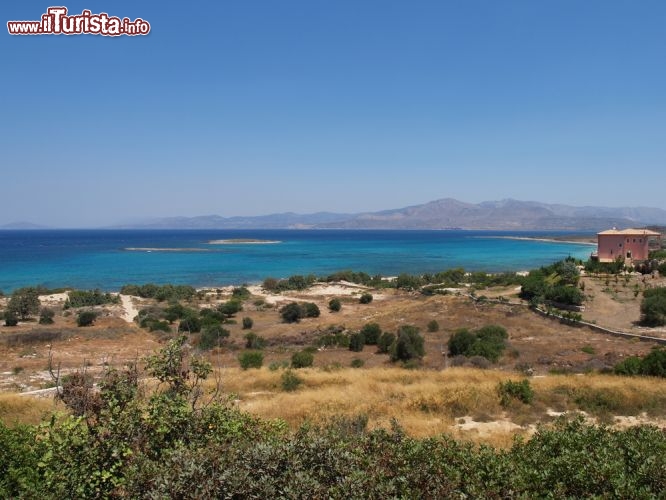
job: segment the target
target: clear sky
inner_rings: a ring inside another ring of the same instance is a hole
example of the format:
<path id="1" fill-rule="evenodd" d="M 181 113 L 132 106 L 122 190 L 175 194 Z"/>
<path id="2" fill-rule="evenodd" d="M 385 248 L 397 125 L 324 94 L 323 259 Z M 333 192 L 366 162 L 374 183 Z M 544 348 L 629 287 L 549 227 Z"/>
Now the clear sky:
<path id="1" fill-rule="evenodd" d="M 0 37 L 0 224 L 23 220 L 60 227 L 98 226 L 157 216 L 218 214 L 223 216 L 325 211 L 354 212 L 394 208 L 449 197 L 471 202 L 508 198 L 580 205 L 666 207 L 666 3 L 662 0 L 455 1 L 439 0 L 226 0 L 187 2 L 153 1 L 67 1 L 70 14 L 83 11 L 148 20 L 152 29 L 148 36 L 10 36 L 4 23 L 11 20 L 38 20 L 52 3 L 26 0 L 1 3 L 3 33 Z"/>

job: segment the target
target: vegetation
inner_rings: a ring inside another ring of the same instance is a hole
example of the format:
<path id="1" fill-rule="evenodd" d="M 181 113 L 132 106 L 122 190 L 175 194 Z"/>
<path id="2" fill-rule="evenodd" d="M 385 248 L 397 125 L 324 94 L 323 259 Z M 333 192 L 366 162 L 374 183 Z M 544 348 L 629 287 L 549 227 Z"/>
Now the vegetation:
<path id="1" fill-rule="evenodd" d="M 245 345 L 247 349 L 252 349 L 259 350 L 263 349 L 266 345 L 266 340 L 262 337 L 253 332 L 248 332 L 244 337 L 246 341 Z"/>
<path id="2" fill-rule="evenodd" d="M 77 316 L 77 325 L 80 327 L 85 327 L 93 325 L 97 317 L 97 313 L 94 311 L 87 310 L 85 311 L 80 311 Z"/>
<path id="3" fill-rule="evenodd" d="M 73 290 L 68 293 L 68 298 L 65 302 L 64 307 L 66 309 L 70 308 L 89 307 L 107 304 L 119 304 L 121 301 L 118 295 L 107 293 L 103 293 L 96 289 L 88 291 L 80 290 Z"/>
<path id="4" fill-rule="evenodd" d="M 341 309 L 342 305 L 340 299 L 336 298 L 334 298 L 329 301 L 328 306 L 330 311 L 333 312 L 339 312 Z"/>
<path id="5" fill-rule="evenodd" d="M 349 350 L 355 352 L 361 352 L 363 349 L 366 342 L 364 335 L 360 332 L 354 333 L 349 337 Z"/>
<path id="6" fill-rule="evenodd" d="M 641 303 L 641 323 L 646 326 L 661 326 L 666 325 L 666 287 L 657 287 L 659 288 L 648 289 L 643 292 L 644 297 Z"/>
<path id="7" fill-rule="evenodd" d="M 219 347 L 224 340 L 230 336 L 230 332 L 217 323 L 204 328 L 200 336 L 198 345 L 201 350 L 209 350 L 215 347 Z"/>
<path id="8" fill-rule="evenodd" d="M 244 317 L 242 320 L 242 328 L 245 329 L 250 329 L 252 328 L 254 323 L 251 317 Z"/>
<path id="9" fill-rule="evenodd" d="M 464 328 L 457 331 L 450 338 L 448 344 L 449 353 L 453 356 L 461 355 L 469 357 L 476 356 L 480 356 L 487 359 L 492 362 L 497 362 L 502 354 L 506 347 L 505 339 L 508 339 L 508 333 L 503 327 L 495 325 L 489 325 L 472 332 Z"/>
<path id="10" fill-rule="evenodd" d="M 621 375 L 639 375 L 659 377 L 666 377 L 666 348 L 655 349 L 643 358 L 633 356 L 625 359 L 614 367 L 614 373 Z"/>
<path id="11" fill-rule="evenodd" d="M 300 321 L 300 319 L 308 317 L 317 317 L 320 315 L 320 311 L 317 305 L 311 302 L 303 303 L 292 302 L 280 308 L 280 313 L 285 323 L 292 323 Z"/>
<path id="12" fill-rule="evenodd" d="M 304 380 L 296 374 L 292 369 L 288 369 L 281 375 L 281 385 L 283 390 L 288 392 L 292 392 L 296 390 L 300 387 Z"/>
<path id="13" fill-rule="evenodd" d="M 39 295 L 39 289 L 32 287 L 18 289 L 13 292 L 9 301 L 5 314 L 5 318 L 7 318 L 7 313 L 17 316 L 20 320 L 25 320 L 39 313 L 40 306 Z"/>
<path id="14" fill-rule="evenodd" d="M 546 301 L 567 305 L 581 305 L 584 299 L 584 295 L 577 286 L 580 274 L 574 260 L 569 258 L 559 262 L 531 271 L 524 279 L 521 288 L 520 297 L 534 304 L 542 303 Z"/>
<path id="15" fill-rule="evenodd" d="M 409 325 L 402 325 L 398 330 L 395 340 L 391 345 L 390 350 L 391 361 L 400 361 L 407 362 L 413 360 L 420 360 L 425 354 L 423 337 L 419 333 L 419 328 Z"/>
<path id="16" fill-rule="evenodd" d="M 260 368 L 263 364 L 263 353 L 260 351 L 245 351 L 239 355 L 239 359 L 240 365 L 243 370 L 246 370 L 252 368 Z"/>
<path id="17" fill-rule="evenodd" d="M 54 323 L 54 319 L 55 313 L 52 309 L 44 307 L 40 311 L 39 324 L 44 325 L 49 325 Z"/>
<path id="18" fill-rule="evenodd" d="M 314 358 L 311 352 L 305 351 L 298 351 L 292 355 L 291 362 L 291 367 L 296 369 L 300 368 L 304 368 L 312 366 Z"/>
<path id="19" fill-rule="evenodd" d="M 434 319 L 430 321 L 427 326 L 427 331 L 431 333 L 433 333 L 439 331 L 439 324 L 436 319 L 435 321 Z"/>
<path id="20" fill-rule="evenodd" d="M 391 350 L 391 347 L 394 343 L 396 338 L 394 333 L 388 332 L 384 332 L 380 337 L 377 344 L 378 348 L 378 353 L 388 354 Z"/>
<path id="21" fill-rule="evenodd" d="M 317 280 L 316 276 L 312 275 L 305 276 L 299 275 L 295 275 L 286 279 L 278 280 L 270 277 L 265 279 L 262 286 L 265 290 L 273 292 L 279 292 L 293 290 L 305 290 L 314 284 Z"/>
<path id="22" fill-rule="evenodd" d="M 379 324 L 374 322 L 372 322 L 364 325 L 360 331 L 360 334 L 362 334 L 364 339 L 364 343 L 368 345 L 375 345 L 379 342 L 382 332 L 381 328 Z"/>
<path id="23" fill-rule="evenodd" d="M 372 302 L 373 298 L 372 294 L 366 292 L 361 295 L 359 299 L 359 303 L 364 304 L 368 304 Z"/>
<path id="24" fill-rule="evenodd" d="M 121 288 L 120 293 L 126 295 L 130 295 L 145 298 L 153 298 L 160 302 L 167 301 L 190 300 L 196 295 L 196 291 L 193 287 L 185 285 L 175 285 L 169 284 L 160 286 L 155 284 L 150 283 L 143 285 L 126 285 Z"/>
<path id="25" fill-rule="evenodd" d="M 504 407 L 508 406 L 515 400 L 525 404 L 531 404 L 534 398 L 534 392 L 528 380 L 525 379 L 517 383 L 511 380 L 498 383 L 498 393 L 500 397 L 500 404 Z"/>
<path id="26" fill-rule="evenodd" d="M 5 311 L 4 316 L 5 326 L 12 327 L 17 326 L 18 324 L 19 319 L 17 315 L 12 311 Z"/>

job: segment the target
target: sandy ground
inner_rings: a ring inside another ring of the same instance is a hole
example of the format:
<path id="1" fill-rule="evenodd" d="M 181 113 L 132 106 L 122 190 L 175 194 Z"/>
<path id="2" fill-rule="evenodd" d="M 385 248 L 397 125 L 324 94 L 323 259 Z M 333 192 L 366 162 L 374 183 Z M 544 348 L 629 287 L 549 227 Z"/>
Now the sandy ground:
<path id="1" fill-rule="evenodd" d="M 138 315 L 139 311 L 135 305 L 132 297 L 131 296 L 119 294 L 124 312 L 123 311 L 122 317 L 126 322 L 130 323 L 134 323 L 134 318 Z"/>

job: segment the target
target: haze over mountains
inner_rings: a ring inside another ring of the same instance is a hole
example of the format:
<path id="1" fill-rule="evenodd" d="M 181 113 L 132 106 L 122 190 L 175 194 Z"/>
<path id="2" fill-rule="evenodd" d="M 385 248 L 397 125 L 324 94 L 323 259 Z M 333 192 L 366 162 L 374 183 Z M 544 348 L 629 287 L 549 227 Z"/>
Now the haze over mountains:
<path id="1" fill-rule="evenodd" d="M 273 229 L 283 228 L 308 229 L 437 229 L 504 230 L 551 230 L 596 231 L 614 227 L 629 227 L 666 224 L 666 210 L 646 207 L 628 207 L 618 208 L 585 206 L 581 207 L 509 199 L 472 204 L 449 198 L 445 198 L 420 205 L 369 213 L 349 214 L 322 212 L 307 214 L 285 213 L 245 217 L 238 216 L 225 218 L 217 215 L 190 217 L 173 217 L 156 219 L 141 224 L 119 225 L 114 228 L 153 229 Z"/>

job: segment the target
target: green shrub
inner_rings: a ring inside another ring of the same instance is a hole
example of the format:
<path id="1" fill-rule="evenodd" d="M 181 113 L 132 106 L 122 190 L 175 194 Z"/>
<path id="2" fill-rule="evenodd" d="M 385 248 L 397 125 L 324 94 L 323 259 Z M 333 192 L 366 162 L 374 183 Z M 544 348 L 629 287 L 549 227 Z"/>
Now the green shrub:
<path id="1" fill-rule="evenodd" d="M 4 316 L 5 322 L 5 326 L 12 327 L 17 326 L 19 320 L 17 315 L 12 311 L 5 311 Z"/>
<path id="2" fill-rule="evenodd" d="M 377 344 L 379 353 L 387 354 L 390 353 L 391 347 L 395 341 L 395 335 L 390 332 L 384 332 L 381 336 Z"/>
<path id="3" fill-rule="evenodd" d="M 263 353 L 260 351 L 245 351 L 239 355 L 239 359 L 240 365 L 243 370 L 246 370 L 250 368 L 260 368 L 263 364 Z"/>
<path id="4" fill-rule="evenodd" d="M 493 362 L 497 362 L 506 347 L 506 341 L 508 334 L 503 327 L 495 325 L 488 325 L 479 329 L 474 332 L 470 332 L 466 329 L 461 329 L 454 333 L 448 342 L 449 354 L 453 356 L 461 355 L 469 357 L 480 356 Z"/>
<path id="5" fill-rule="evenodd" d="M 168 322 L 163 320 L 159 321 L 155 320 L 148 323 L 148 327 L 150 332 L 157 331 L 161 331 L 167 333 L 171 332 L 171 328 Z"/>
<path id="6" fill-rule="evenodd" d="M 77 316 L 77 325 L 80 327 L 85 327 L 93 325 L 94 322 L 97 317 L 97 313 L 94 311 L 80 311 Z"/>
<path id="7" fill-rule="evenodd" d="M 666 377 L 666 349 L 660 348 L 652 351 L 643 358 L 641 365 L 641 374 L 649 376 L 662 377 Z"/>
<path id="8" fill-rule="evenodd" d="M 510 380 L 498 383 L 498 393 L 500 397 L 500 404 L 505 407 L 510 405 L 513 400 L 517 400 L 525 404 L 529 404 L 533 401 L 534 393 L 531 387 L 529 380 L 525 379 L 519 382 L 515 382 Z"/>
<path id="9" fill-rule="evenodd" d="M 202 325 L 201 319 L 198 315 L 193 314 L 183 317 L 181 320 L 178 327 L 178 331 L 181 332 L 197 333 L 201 331 Z"/>
<path id="10" fill-rule="evenodd" d="M 296 390 L 300 387 L 304 380 L 300 377 L 290 369 L 288 369 L 281 375 L 281 381 L 282 389 L 288 392 L 292 392 Z"/>
<path id="11" fill-rule="evenodd" d="M 659 287 L 657 288 L 649 289 L 644 291 L 644 297 L 641 303 L 641 322 L 643 325 L 653 327 L 666 325 L 666 287 Z"/>
<path id="12" fill-rule="evenodd" d="M 439 331 L 439 324 L 436 319 L 435 321 L 434 319 L 430 321 L 427 326 L 427 331 L 431 333 L 433 333 Z"/>
<path id="13" fill-rule="evenodd" d="M 407 361 L 417 359 L 421 359 L 425 354 L 423 337 L 419 333 L 419 329 L 410 325 L 404 325 L 399 327 L 395 341 L 391 346 L 390 352 L 392 361 Z"/>
<path id="14" fill-rule="evenodd" d="M 219 312 L 223 314 L 227 317 L 231 317 L 242 310 L 242 302 L 239 300 L 234 298 L 221 304 L 217 308 Z"/>
<path id="15" fill-rule="evenodd" d="M 39 324 L 46 325 L 52 324 L 54 323 L 54 319 L 55 313 L 52 309 L 44 307 L 40 311 Z"/>
<path id="16" fill-rule="evenodd" d="M 293 354 L 291 360 L 291 366 L 296 369 L 309 367 L 313 365 L 314 358 L 312 353 L 305 351 L 300 351 Z"/>
<path id="17" fill-rule="evenodd" d="M 342 306 L 341 302 L 338 298 L 334 298 L 329 301 L 328 306 L 330 311 L 334 312 L 338 312 L 340 311 Z"/>
<path id="18" fill-rule="evenodd" d="M 292 323 L 300 321 L 302 314 L 300 305 L 296 302 L 292 302 L 280 308 L 280 313 L 282 318 L 284 322 L 288 323 Z"/>
<path id="19" fill-rule="evenodd" d="M 349 350 L 355 352 L 360 352 L 363 350 L 365 343 L 365 338 L 363 334 L 359 332 L 360 333 L 354 333 L 350 335 Z"/>
<path id="20" fill-rule="evenodd" d="M 266 340 L 262 337 L 253 332 L 248 332 L 244 337 L 246 340 L 246 348 L 251 349 L 255 349 L 259 350 L 264 348 L 266 345 Z"/>
<path id="21" fill-rule="evenodd" d="M 68 293 L 68 298 L 65 303 L 64 307 L 67 308 L 90 307 L 98 305 L 111 304 L 119 304 L 121 301 L 120 296 L 108 293 L 102 293 L 99 289 L 87 291 L 81 290 L 73 290 Z"/>
<path id="22" fill-rule="evenodd" d="M 232 297 L 240 301 L 246 300 L 250 298 L 251 294 L 247 287 L 243 286 L 239 287 L 237 287 L 233 288 L 232 293 Z"/>
<path id="23" fill-rule="evenodd" d="M 376 345 L 378 342 L 382 333 L 381 326 L 377 323 L 368 323 L 363 326 L 360 332 L 364 338 L 365 344 L 370 345 Z"/>
<path id="24" fill-rule="evenodd" d="M 357 358 L 353 358 L 350 364 L 350 366 L 353 368 L 359 368 L 363 367 L 365 363 L 364 360 Z"/>
<path id="25" fill-rule="evenodd" d="M 642 360 L 640 357 L 632 356 L 625 359 L 619 363 L 614 366 L 613 371 L 615 374 L 622 375 L 628 375 L 632 376 L 641 374 L 642 366 Z"/>
<path id="26" fill-rule="evenodd" d="M 364 304 L 368 304 L 372 302 L 373 298 L 372 294 L 366 292 L 361 295 L 359 299 L 359 303 Z"/>
<path id="27" fill-rule="evenodd" d="M 160 302 L 167 300 L 173 301 L 184 300 L 189 300 L 196 295 L 196 291 L 193 287 L 185 285 L 173 285 L 169 284 L 161 286 L 150 283 L 143 285 L 126 285 L 121 288 L 120 293 L 126 295 L 130 295 L 145 298 L 153 298 Z"/>
<path id="28" fill-rule="evenodd" d="M 303 313 L 302 313 L 304 317 L 319 317 L 320 315 L 320 311 L 318 307 L 315 303 L 309 302 L 303 305 L 304 309 Z"/>
<path id="29" fill-rule="evenodd" d="M 253 326 L 253 322 L 252 318 L 248 317 L 244 317 L 242 320 L 242 328 L 245 329 L 251 329 Z"/>
<path id="30" fill-rule="evenodd" d="M 203 350 L 209 350 L 215 347 L 219 347 L 224 339 L 228 338 L 230 336 L 230 332 L 218 324 L 212 325 L 205 327 L 199 337 L 199 348 Z"/>
<path id="31" fill-rule="evenodd" d="M 39 289 L 32 287 L 28 287 L 15 290 L 12 294 L 7 306 L 6 313 L 10 313 L 22 320 L 26 320 L 31 316 L 38 314 L 40 308 Z"/>

